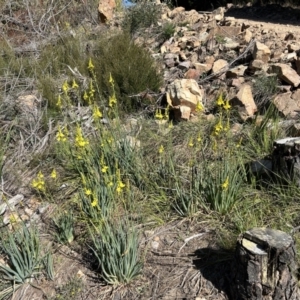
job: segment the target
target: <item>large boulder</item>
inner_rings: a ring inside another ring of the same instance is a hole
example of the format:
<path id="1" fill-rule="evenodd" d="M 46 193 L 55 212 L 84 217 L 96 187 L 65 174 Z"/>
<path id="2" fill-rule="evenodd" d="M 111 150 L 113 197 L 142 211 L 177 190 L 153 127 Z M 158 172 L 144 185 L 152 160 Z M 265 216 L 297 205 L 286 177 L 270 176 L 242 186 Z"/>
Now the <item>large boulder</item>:
<path id="1" fill-rule="evenodd" d="M 113 17 L 115 8 L 116 8 L 116 4 L 115 0 L 100 0 L 99 2 L 98 9 L 98 13 L 99 19 L 101 23 L 106 23 L 110 21 Z"/>
<path id="2" fill-rule="evenodd" d="M 280 113 L 286 117 L 296 118 L 295 117 L 299 115 L 300 107 L 300 90 L 296 90 L 294 93 L 290 92 L 283 93 L 278 95 L 273 99 L 273 103 Z"/>
<path id="3" fill-rule="evenodd" d="M 271 65 L 269 69 L 270 74 L 271 73 L 275 73 L 277 74 L 279 79 L 285 82 L 294 86 L 294 87 L 298 87 L 300 83 L 300 77 L 294 69 L 293 69 L 288 65 L 280 63 L 276 63 L 278 64 Z"/>
<path id="4" fill-rule="evenodd" d="M 248 84 L 243 84 L 240 89 L 239 91 L 234 98 L 230 101 L 232 105 L 237 107 L 238 109 L 239 114 L 242 120 L 246 120 L 251 117 L 253 117 L 256 111 L 257 111 L 257 107 L 254 101 L 254 99 L 252 93 L 251 86 Z"/>
<path id="5" fill-rule="evenodd" d="M 185 119 L 189 119 L 191 113 L 195 111 L 198 104 L 203 105 L 203 93 L 195 79 L 177 79 L 167 86 L 166 90 L 167 100 L 169 105 L 174 109 L 179 110 L 181 114 L 181 118 Z"/>

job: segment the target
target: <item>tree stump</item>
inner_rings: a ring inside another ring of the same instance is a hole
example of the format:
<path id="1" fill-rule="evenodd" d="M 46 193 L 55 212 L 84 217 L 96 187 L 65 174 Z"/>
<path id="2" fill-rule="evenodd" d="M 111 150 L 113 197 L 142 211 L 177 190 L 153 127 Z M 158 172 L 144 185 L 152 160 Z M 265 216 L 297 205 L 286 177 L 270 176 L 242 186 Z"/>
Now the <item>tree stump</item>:
<path id="1" fill-rule="evenodd" d="M 280 175 L 282 177 L 281 179 L 293 181 L 300 187 L 300 138 L 283 138 L 285 139 L 275 140 L 273 146 L 274 146 L 272 156 L 272 166 L 274 174 Z"/>
<path id="2" fill-rule="evenodd" d="M 247 231 L 239 237 L 232 269 L 233 282 L 232 289 L 232 299 L 239 300 L 250 299 L 271 300 L 293 300 L 300 299 L 297 282 L 295 275 L 297 267 L 295 260 L 295 245 L 291 236 L 281 231 L 264 228 L 256 228 Z"/>

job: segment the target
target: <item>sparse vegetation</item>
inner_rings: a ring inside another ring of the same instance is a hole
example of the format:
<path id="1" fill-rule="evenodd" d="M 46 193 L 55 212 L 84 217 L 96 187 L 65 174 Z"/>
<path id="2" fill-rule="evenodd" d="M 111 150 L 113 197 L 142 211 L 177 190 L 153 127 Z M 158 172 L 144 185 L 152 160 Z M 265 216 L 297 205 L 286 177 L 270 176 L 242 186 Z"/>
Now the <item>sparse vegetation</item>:
<path id="1" fill-rule="evenodd" d="M 170 38 L 174 35 L 176 26 L 172 23 L 170 22 L 166 22 L 168 23 L 163 24 L 162 29 L 162 38 L 163 36 L 164 40 L 166 40 Z"/>
<path id="2" fill-rule="evenodd" d="M 140 1 L 135 5 L 127 10 L 124 19 L 122 27 L 132 35 L 139 30 L 143 30 L 152 26 L 153 25 L 157 25 L 158 19 L 159 21 L 161 11 L 159 6 L 155 2 L 144 0 L 146 1 Z"/>

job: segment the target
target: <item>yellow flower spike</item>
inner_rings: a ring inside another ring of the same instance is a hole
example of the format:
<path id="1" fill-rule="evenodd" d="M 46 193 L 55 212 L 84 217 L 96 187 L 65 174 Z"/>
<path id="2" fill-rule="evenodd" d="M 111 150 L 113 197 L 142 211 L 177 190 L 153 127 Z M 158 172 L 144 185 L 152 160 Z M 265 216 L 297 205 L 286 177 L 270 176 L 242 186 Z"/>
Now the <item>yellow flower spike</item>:
<path id="1" fill-rule="evenodd" d="M 113 87 L 114 85 L 114 80 L 110 72 L 109 82 Z"/>
<path id="2" fill-rule="evenodd" d="M 83 148 L 89 144 L 89 141 L 85 139 L 84 138 L 82 134 L 82 130 L 80 126 L 77 126 L 76 131 L 75 141 L 75 145 L 80 148 Z"/>
<path id="3" fill-rule="evenodd" d="M 59 94 L 58 97 L 56 105 L 60 110 L 62 108 L 62 104 L 61 97 Z"/>
<path id="4" fill-rule="evenodd" d="M 93 110 L 93 119 L 96 120 L 102 117 L 102 114 L 98 106 L 96 105 L 94 105 Z"/>
<path id="5" fill-rule="evenodd" d="M 112 96 L 109 96 L 109 101 L 108 105 L 110 108 L 114 107 L 115 104 L 117 104 L 117 100 L 115 94 L 114 92 Z"/>
<path id="6" fill-rule="evenodd" d="M 62 89 L 65 94 L 66 96 L 68 92 L 70 88 L 69 89 L 69 85 L 67 81 L 66 80 L 63 84 Z"/>
<path id="7" fill-rule="evenodd" d="M 78 84 L 76 82 L 74 78 L 72 84 L 72 89 L 76 89 L 79 88 Z"/>
<path id="8" fill-rule="evenodd" d="M 174 122 L 170 121 L 168 128 L 171 129 L 174 127 L 173 123 Z"/>
<path id="9" fill-rule="evenodd" d="M 155 114 L 155 118 L 159 120 L 162 120 L 164 117 L 161 111 L 161 109 L 157 109 Z"/>
<path id="10" fill-rule="evenodd" d="M 87 102 L 89 99 L 89 97 L 87 91 L 85 91 L 83 95 L 83 99 Z"/>
<path id="11" fill-rule="evenodd" d="M 108 187 L 112 187 L 113 186 L 113 182 L 111 181 L 109 181 L 107 185 Z"/>
<path id="12" fill-rule="evenodd" d="M 196 107 L 195 111 L 198 112 L 203 112 L 204 111 L 204 107 L 202 103 L 198 101 Z"/>
<path id="13" fill-rule="evenodd" d="M 226 111 L 230 110 L 231 106 L 229 103 L 229 102 L 228 98 L 224 104 L 223 103 L 223 107 Z"/>
<path id="14" fill-rule="evenodd" d="M 193 139 L 194 138 L 190 138 L 188 145 L 189 147 L 193 147 L 194 146 Z"/>
<path id="15" fill-rule="evenodd" d="M 197 140 L 199 143 L 203 141 L 202 140 L 200 133 L 199 132 L 197 139 Z"/>
<path id="16" fill-rule="evenodd" d="M 216 102 L 217 106 L 221 107 L 222 106 L 225 104 L 223 97 L 223 94 L 220 94 L 219 97 L 218 97 Z"/>
<path id="17" fill-rule="evenodd" d="M 217 124 L 216 124 L 214 128 L 215 130 L 214 134 L 215 133 L 217 135 L 223 130 L 223 126 L 221 120 L 221 118 Z"/>
<path id="18" fill-rule="evenodd" d="M 108 166 L 103 166 L 101 169 L 102 174 L 103 173 L 106 173 L 108 169 Z"/>
<path id="19" fill-rule="evenodd" d="M 92 191 L 89 189 L 88 188 L 84 188 L 84 194 L 88 196 L 92 195 Z"/>
<path id="20" fill-rule="evenodd" d="M 56 136 L 57 141 L 61 142 L 65 142 L 67 140 L 65 135 L 62 131 L 61 127 L 59 125 L 58 129 L 58 133 L 57 131 Z"/>
<path id="21" fill-rule="evenodd" d="M 161 154 L 164 152 L 164 146 L 162 145 L 161 144 L 158 151 L 160 155 Z"/>
<path id="22" fill-rule="evenodd" d="M 225 181 L 221 186 L 223 190 L 227 190 L 229 185 L 229 178 L 228 175 Z"/>
<path id="23" fill-rule="evenodd" d="M 38 173 L 36 178 L 32 180 L 31 186 L 37 190 L 40 191 L 44 192 L 45 190 L 45 185 L 44 176 L 42 172 L 40 170 L 39 173 Z"/>
<path id="24" fill-rule="evenodd" d="M 56 179 L 57 177 L 57 173 L 55 169 L 53 169 L 50 175 L 50 176 L 52 179 Z"/>
<path id="25" fill-rule="evenodd" d="M 242 143 L 243 138 L 242 136 L 236 146 L 236 148 L 240 148 Z"/>
<path id="26" fill-rule="evenodd" d="M 88 70 L 91 71 L 93 71 L 95 67 L 94 66 L 91 58 L 89 58 L 88 66 Z"/>
<path id="27" fill-rule="evenodd" d="M 116 190 L 118 194 L 121 193 L 122 190 L 125 186 L 125 184 L 121 181 L 119 179 Z"/>
<path id="28" fill-rule="evenodd" d="M 94 194 L 93 197 L 93 201 L 91 202 L 91 206 L 94 207 L 96 207 L 98 205 L 98 201 L 97 196 L 96 198 Z"/>

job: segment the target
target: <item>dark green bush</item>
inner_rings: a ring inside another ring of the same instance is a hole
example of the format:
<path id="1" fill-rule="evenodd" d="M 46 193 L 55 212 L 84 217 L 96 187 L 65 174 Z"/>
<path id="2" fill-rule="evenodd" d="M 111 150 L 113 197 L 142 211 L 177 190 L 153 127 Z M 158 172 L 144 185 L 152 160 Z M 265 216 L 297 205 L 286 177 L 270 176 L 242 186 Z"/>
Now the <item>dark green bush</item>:
<path id="1" fill-rule="evenodd" d="M 157 24 L 157 23 L 160 18 L 161 10 L 160 6 L 152 2 L 143 0 L 127 10 L 123 22 L 122 27 L 132 35 L 140 29 L 148 28 L 153 25 Z"/>
<path id="2" fill-rule="evenodd" d="M 148 89 L 157 92 L 162 82 L 162 77 L 156 64 L 149 52 L 137 45 L 130 39 L 130 35 L 122 33 L 113 36 L 109 38 L 105 38 L 99 41 L 97 47 L 93 61 L 99 90 L 102 94 L 102 95 L 106 102 L 111 91 L 111 86 L 109 82 L 110 74 L 114 80 L 116 96 L 119 104 L 123 110 L 130 111 L 139 107 L 141 103 L 137 102 L 140 101 L 135 97 L 130 97 L 131 95 L 135 95 Z"/>

